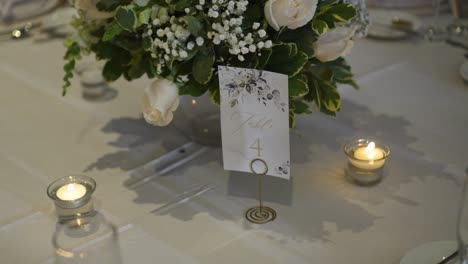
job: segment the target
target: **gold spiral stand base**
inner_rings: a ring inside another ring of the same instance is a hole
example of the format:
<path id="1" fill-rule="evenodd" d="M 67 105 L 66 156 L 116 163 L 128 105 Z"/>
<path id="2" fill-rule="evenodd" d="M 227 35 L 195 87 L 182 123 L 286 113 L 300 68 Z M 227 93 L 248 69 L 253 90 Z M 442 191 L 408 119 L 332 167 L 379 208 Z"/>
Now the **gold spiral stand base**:
<path id="1" fill-rule="evenodd" d="M 258 175 L 259 182 L 258 183 L 258 194 L 259 206 L 253 207 L 247 210 L 245 214 L 246 219 L 251 223 L 260 224 L 264 224 L 272 221 L 276 219 L 277 214 L 275 210 L 269 207 L 263 206 L 262 198 L 263 194 L 262 188 L 263 190 L 262 180 L 263 176 L 267 174 L 268 170 L 268 166 L 266 162 L 260 158 L 256 158 L 251 161 L 250 167 L 252 172 L 256 175 Z M 264 165 L 264 169 L 260 172 L 256 171 L 253 164 L 257 162 Z"/>
<path id="2" fill-rule="evenodd" d="M 262 206 L 262 207 L 258 206 L 250 208 L 246 211 L 245 216 L 248 221 L 252 223 L 258 224 L 262 224 L 270 222 L 274 220 L 276 220 L 275 219 L 277 215 L 275 210 L 269 207 Z"/>

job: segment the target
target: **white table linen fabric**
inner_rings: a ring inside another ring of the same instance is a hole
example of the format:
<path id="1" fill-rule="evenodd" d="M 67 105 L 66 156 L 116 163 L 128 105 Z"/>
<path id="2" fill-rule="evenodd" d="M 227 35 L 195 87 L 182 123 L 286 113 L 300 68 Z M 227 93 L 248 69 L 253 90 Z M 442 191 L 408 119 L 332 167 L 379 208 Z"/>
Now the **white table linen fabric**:
<path id="1" fill-rule="evenodd" d="M 256 203 L 257 179 L 251 175 L 222 170 L 221 149 L 210 149 L 194 161 L 134 189 L 127 187 L 131 177 L 129 171 L 184 144 L 187 140 L 170 127 L 156 128 L 146 124 L 140 114 L 141 97 L 148 80 L 140 80 L 130 83 L 121 80 L 112 84 L 120 93 L 115 100 L 103 103 L 86 102 L 81 98 L 79 84 L 76 79 L 67 97 L 61 97 L 62 57 L 64 49 L 59 41 L 36 43 L 26 40 L 0 43 L 0 262 L 4 264 L 51 263 L 53 250 L 50 242 L 55 223 L 53 205 L 46 195 L 46 187 L 52 180 L 72 173 L 89 175 L 97 181 L 96 202 L 100 211 L 119 227 L 121 252 L 124 263 L 327 263 L 397 264 L 406 251 L 423 243 L 436 240 L 454 240 L 457 209 L 468 155 L 468 88 L 457 72 L 463 60 L 463 51 L 441 43 L 360 41 L 349 58 L 362 90 L 356 91 L 349 87 L 340 87 L 343 97 L 343 108 L 336 119 L 317 113 L 299 118 L 296 129 L 291 131 L 292 181 L 268 177 L 265 181 L 265 203 L 277 210 L 278 218 L 274 222 L 259 226 L 247 223 L 243 217 L 245 210 Z M 350 184 L 345 178 L 346 159 L 340 147 L 351 138 L 368 136 L 382 140 L 390 147 L 392 154 L 386 165 L 386 176 L 378 186 L 365 188 Z"/>

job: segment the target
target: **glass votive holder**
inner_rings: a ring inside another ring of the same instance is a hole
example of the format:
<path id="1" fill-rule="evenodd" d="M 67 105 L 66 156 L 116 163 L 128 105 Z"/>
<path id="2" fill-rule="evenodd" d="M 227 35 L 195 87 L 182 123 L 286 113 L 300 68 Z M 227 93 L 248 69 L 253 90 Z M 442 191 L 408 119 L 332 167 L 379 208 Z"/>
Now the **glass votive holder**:
<path id="1" fill-rule="evenodd" d="M 96 187 L 96 182 L 91 178 L 87 176 L 65 176 L 67 177 L 60 178 L 52 182 L 47 189 L 47 194 L 54 202 L 57 215 L 60 221 L 69 220 L 69 219 L 85 215 L 93 211 L 92 195 Z"/>
<path id="2" fill-rule="evenodd" d="M 386 159 L 390 154 L 390 151 L 388 147 L 378 142 L 368 139 L 356 139 L 344 146 L 344 151 L 348 158 L 348 165 L 346 171 L 347 177 L 353 182 L 359 185 L 363 185 L 367 186 L 376 184 L 382 180 L 384 173 L 384 167 Z"/>

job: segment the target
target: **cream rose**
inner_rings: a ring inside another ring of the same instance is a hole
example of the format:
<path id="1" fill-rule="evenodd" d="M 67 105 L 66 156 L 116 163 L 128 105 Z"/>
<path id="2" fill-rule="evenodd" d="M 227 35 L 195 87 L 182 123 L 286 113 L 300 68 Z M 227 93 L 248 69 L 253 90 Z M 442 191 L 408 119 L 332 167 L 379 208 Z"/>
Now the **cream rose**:
<path id="1" fill-rule="evenodd" d="M 270 26 L 274 28 L 278 31 L 281 27 L 286 26 L 290 29 L 295 29 L 303 26 L 311 21 L 316 11 L 318 0 L 268 0 L 265 5 L 264 10 L 265 15 L 266 19 Z"/>
<path id="2" fill-rule="evenodd" d="M 143 114 L 145 121 L 153 125 L 160 126 L 166 126 L 172 121 L 173 117 L 173 112 L 178 108 L 179 102 L 178 88 L 172 81 L 165 79 L 159 79 L 154 81 L 150 86 L 146 88 L 143 100 Z"/>
<path id="3" fill-rule="evenodd" d="M 346 56 L 350 52 L 354 45 L 354 41 L 352 39 L 355 30 L 352 28 L 342 26 L 334 29 L 319 36 L 319 38 L 314 44 L 314 50 L 316 58 L 323 62 L 332 61 L 342 56 Z"/>
<path id="4" fill-rule="evenodd" d="M 101 0 L 76 0 L 75 3 L 75 8 L 84 11 L 87 18 L 97 20 L 106 19 L 114 16 L 114 12 L 103 12 L 98 10 L 96 6 L 96 4 Z"/>

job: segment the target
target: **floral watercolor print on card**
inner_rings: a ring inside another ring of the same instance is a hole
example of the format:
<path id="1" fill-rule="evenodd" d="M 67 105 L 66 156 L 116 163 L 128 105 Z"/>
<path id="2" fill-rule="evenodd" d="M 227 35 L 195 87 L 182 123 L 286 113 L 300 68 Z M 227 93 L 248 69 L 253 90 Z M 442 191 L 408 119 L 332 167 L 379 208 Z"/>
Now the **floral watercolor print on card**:
<path id="1" fill-rule="evenodd" d="M 289 143 L 288 76 L 267 71 L 232 67 L 218 66 L 221 102 L 221 116 L 224 169 L 251 172 L 250 164 L 253 159 L 262 159 L 268 166 L 268 175 L 289 179 L 290 172 L 289 167 L 290 162 Z"/>

